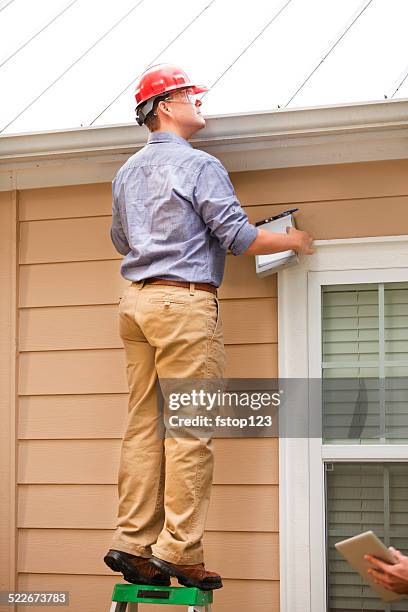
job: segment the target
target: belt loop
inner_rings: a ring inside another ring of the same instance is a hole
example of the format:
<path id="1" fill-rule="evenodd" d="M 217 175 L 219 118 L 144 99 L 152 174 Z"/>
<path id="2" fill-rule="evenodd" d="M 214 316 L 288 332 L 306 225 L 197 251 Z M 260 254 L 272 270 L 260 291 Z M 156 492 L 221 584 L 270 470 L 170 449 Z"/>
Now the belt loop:
<path id="1" fill-rule="evenodd" d="M 147 279 L 142 279 L 140 284 L 139 289 L 140 290 L 144 287 L 146 280 Z"/>
<path id="2" fill-rule="evenodd" d="M 190 295 L 193 296 L 195 292 L 195 283 L 191 282 L 190 283 Z"/>

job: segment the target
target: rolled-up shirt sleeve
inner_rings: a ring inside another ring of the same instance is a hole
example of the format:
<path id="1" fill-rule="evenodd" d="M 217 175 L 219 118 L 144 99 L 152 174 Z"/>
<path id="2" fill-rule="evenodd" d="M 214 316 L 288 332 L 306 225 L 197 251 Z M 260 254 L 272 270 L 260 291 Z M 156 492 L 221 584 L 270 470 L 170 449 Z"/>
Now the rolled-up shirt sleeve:
<path id="1" fill-rule="evenodd" d="M 112 183 L 112 221 L 110 231 L 110 236 L 113 244 L 118 252 L 123 255 L 127 255 L 131 250 L 126 236 L 123 229 L 117 198 L 115 179 Z"/>
<path id="2" fill-rule="evenodd" d="M 247 215 L 240 205 L 227 172 L 221 163 L 216 160 L 211 160 L 205 162 L 197 172 L 197 176 L 194 177 L 192 200 L 193 207 L 203 220 L 210 230 L 211 234 L 217 238 L 222 248 L 226 250 L 230 249 L 233 255 L 239 255 L 246 251 L 256 237 L 258 232 L 257 228 L 248 221 Z"/>

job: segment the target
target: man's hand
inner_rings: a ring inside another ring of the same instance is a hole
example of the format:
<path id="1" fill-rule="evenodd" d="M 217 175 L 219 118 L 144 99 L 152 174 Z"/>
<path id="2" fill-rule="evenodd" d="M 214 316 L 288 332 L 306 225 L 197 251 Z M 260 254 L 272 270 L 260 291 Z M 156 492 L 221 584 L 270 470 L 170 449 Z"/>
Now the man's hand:
<path id="1" fill-rule="evenodd" d="M 293 242 L 292 249 L 299 254 L 312 254 L 316 251 L 310 247 L 312 247 L 313 239 L 307 232 L 298 230 L 293 227 L 287 227 L 286 230 Z"/>
<path id="2" fill-rule="evenodd" d="M 408 594 L 408 557 L 404 556 L 401 552 L 391 547 L 389 549 L 393 554 L 397 562 L 396 564 L 388 564 L 373 556 L 365 554 L 364 559 L 370 562 L 375 567 L 368 569 L 369 575 L 373 578 L 375 582 L 392 591 L 399 594 Z"/>
<path id="3" fill-rule="evenodd" d="M 260 228 L 255 239 L 243 254 L 248 255 L 261 255 L 292 250 L 300 254 L 312 255 L 315 251 L 311 247 L 313 239 L 307 232 L 298 230 L 292 227 L 288 227 L 285 233 L 274 233 Z"/>

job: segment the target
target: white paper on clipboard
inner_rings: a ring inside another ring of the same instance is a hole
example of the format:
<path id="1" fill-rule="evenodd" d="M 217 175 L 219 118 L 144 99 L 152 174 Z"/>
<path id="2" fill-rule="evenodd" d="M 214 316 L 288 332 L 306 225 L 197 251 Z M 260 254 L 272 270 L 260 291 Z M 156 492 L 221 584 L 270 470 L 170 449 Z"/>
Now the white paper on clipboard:
<path id="1" fill-rule="evenodd" d="M 298 263 L 299 259 L 295 251 L 291 250 L 287 250 L 282 252 L 264 255 L 258 255 L 255 257 L 256 265 L 256 273 L 260 277 L 275 273 L 278 270 L 288 266 Z M 286 227 L 295 227 L 293 216 L 290 214 L 268 222 L 260 224 L 257 226 L 265 230 L 277 233 L 282 233 L 286 234 Z"/>

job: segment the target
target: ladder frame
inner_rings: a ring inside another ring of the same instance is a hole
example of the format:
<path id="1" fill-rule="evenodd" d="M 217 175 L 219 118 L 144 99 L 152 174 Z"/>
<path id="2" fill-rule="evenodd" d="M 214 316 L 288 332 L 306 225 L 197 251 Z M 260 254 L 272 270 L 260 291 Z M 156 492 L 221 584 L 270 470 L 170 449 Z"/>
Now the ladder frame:
<path id="1" fill-rule="evenodd" d="M 109 612 L 138 612 L 138 602 L 117 602 L 113 601 Z M 187 612 L 212 612 L 212 608 L 211 604 L 207 604 L 203 606 L 198 605 L 194 605 L 188 606 Z"/>
<path id="2" fill-rule="evenodd" d="M 212 612 L 211 605 L 213 601 L 213 591 L 204 591 L 195 587 L 177 587 L 173 586 L 161 587 L 153 585 L 125 584 L 121 583 L 114 586 L 111 605 L 109 612 L 138 612 L 138 604 L 143 603 L 147 604 L 152 603 L 166 605 L 166 604 L 181 605 L 187 606 L 187 612 Z"/>

